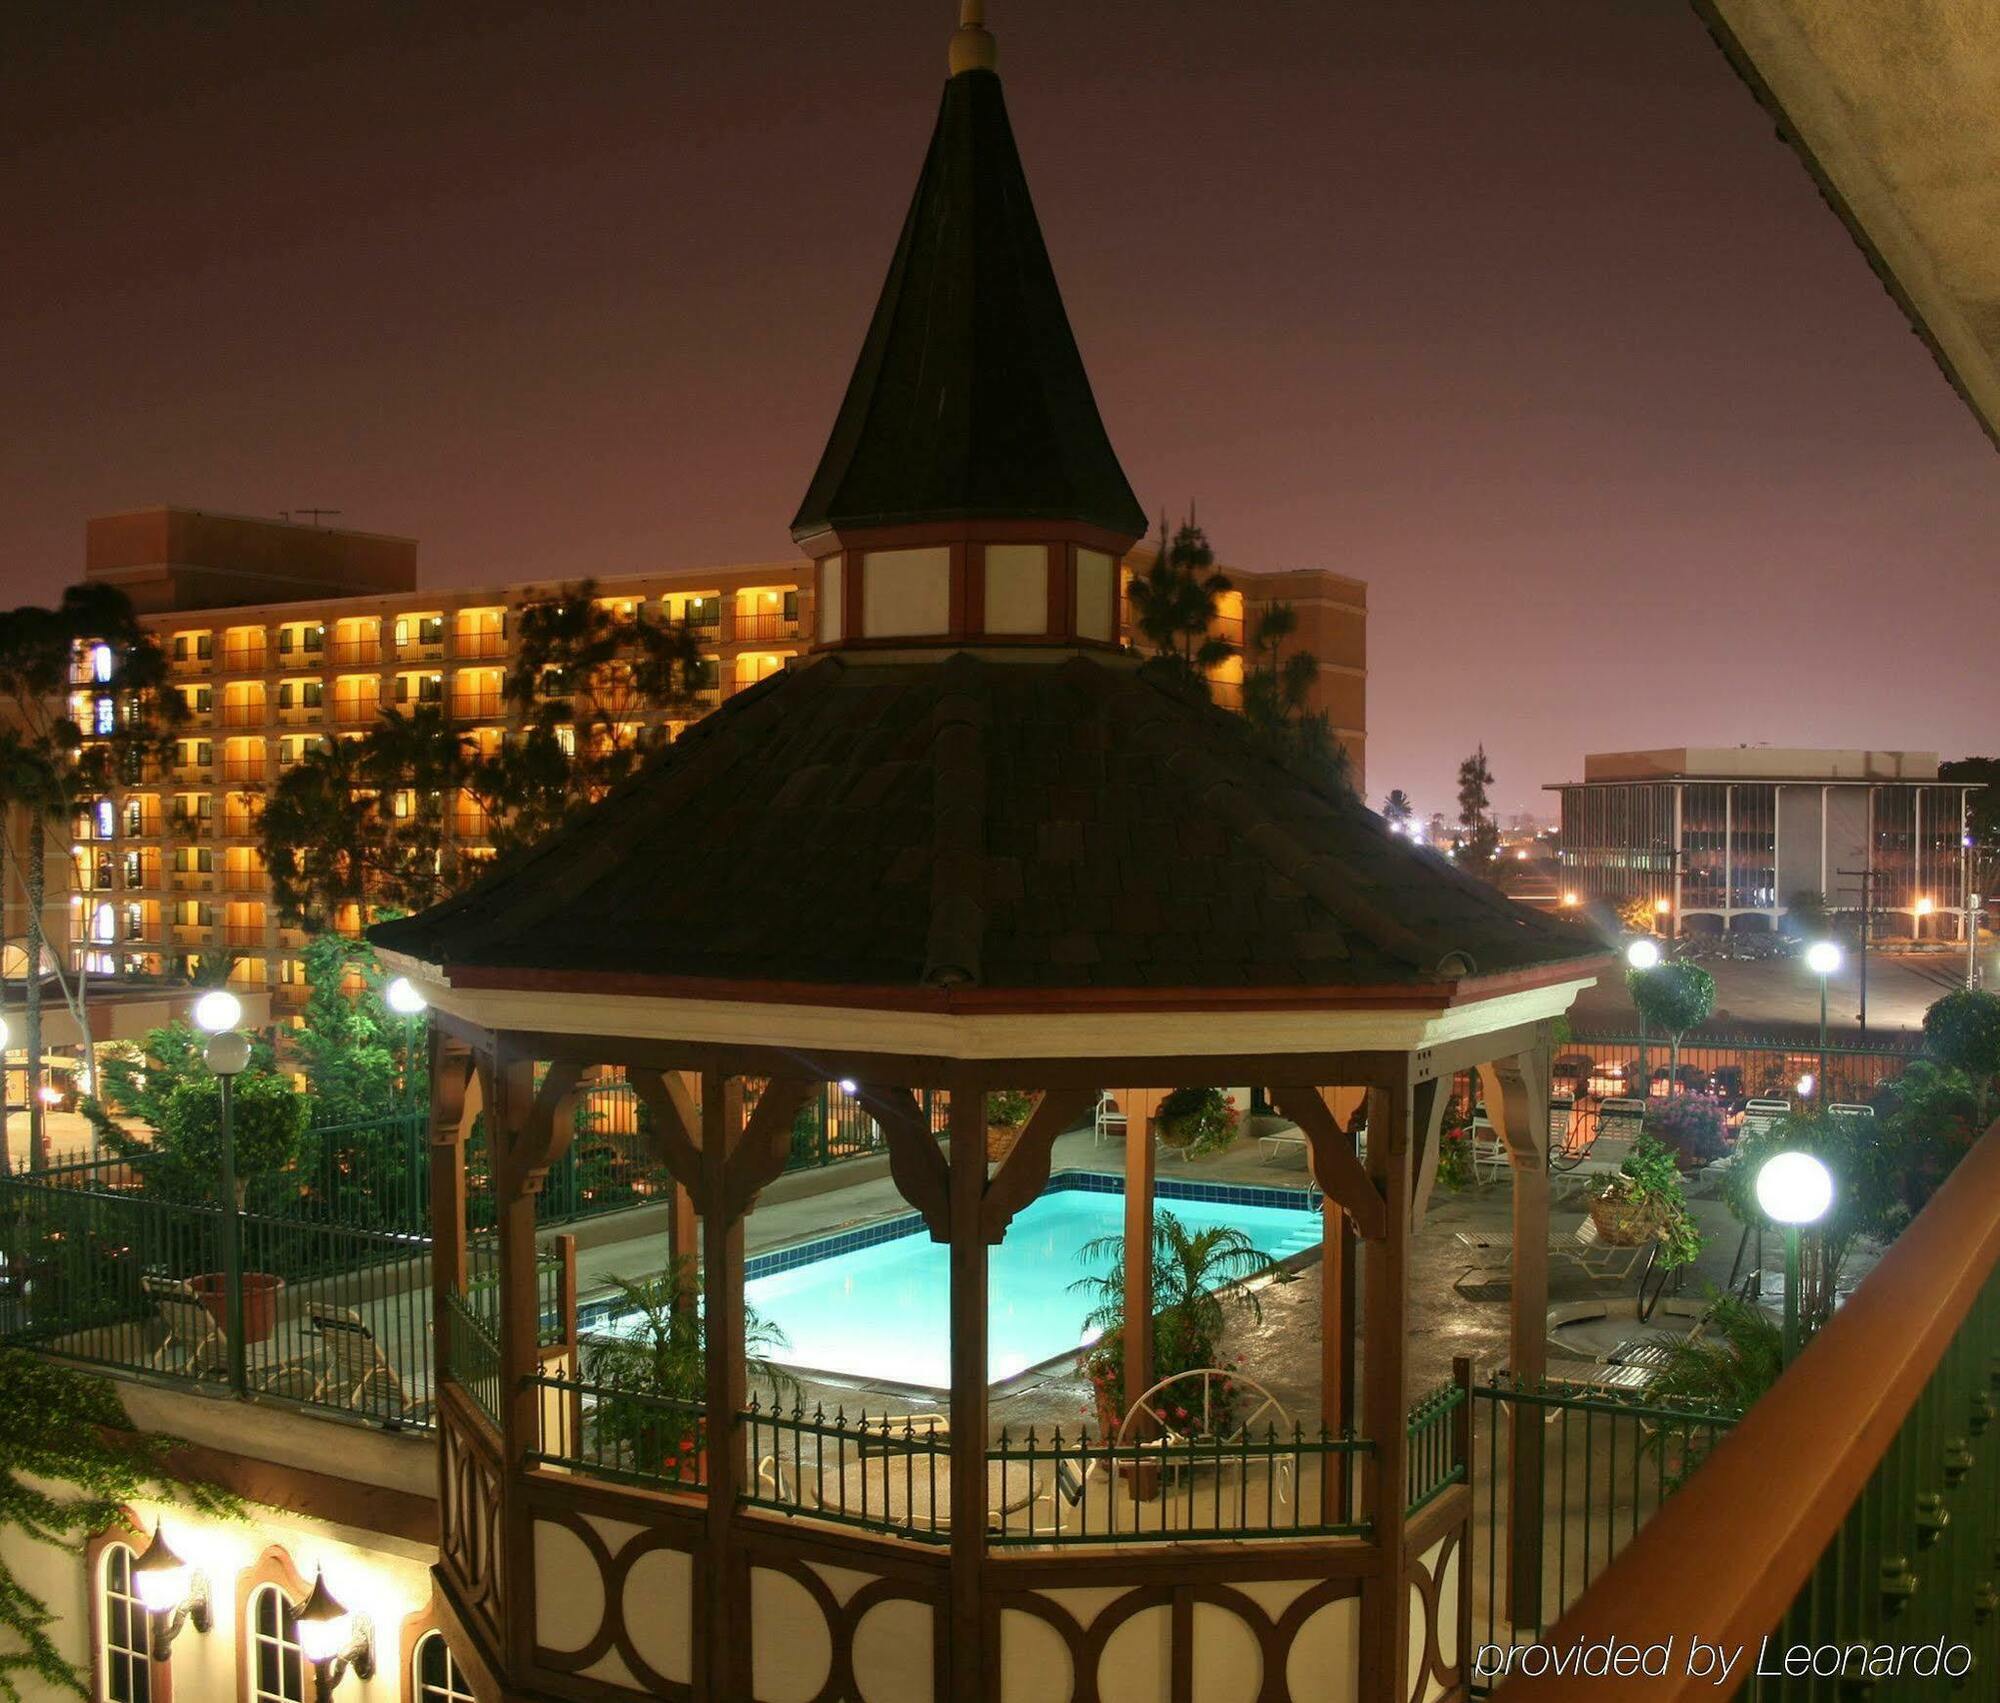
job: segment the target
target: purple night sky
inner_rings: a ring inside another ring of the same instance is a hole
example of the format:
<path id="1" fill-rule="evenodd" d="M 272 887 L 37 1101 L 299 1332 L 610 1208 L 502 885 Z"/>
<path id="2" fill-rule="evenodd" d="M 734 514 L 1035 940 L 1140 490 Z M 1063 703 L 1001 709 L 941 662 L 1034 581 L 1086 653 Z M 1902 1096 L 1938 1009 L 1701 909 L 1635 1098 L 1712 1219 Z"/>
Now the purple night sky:
<path id="1" fill-rule="evenodd" d="M 2000 688 L 1974 602 L 1992 586 L 2000 461 L 1683 0 L 1430 0 L 1325 8 L 1268 0 L 992 0 L 1014 125 L 1107 426 L 1149 511 L 1194 500 L 1220 552 L 1255 568 L 1320 564 L 1371 582 L 1370 797 L 1403 785 L 1426 811 L 1447 805 L 1456 758 L 1485 739 L 1502 809 L 1532 805 L 1591 748 L 1741 742 L 1991 750 Z M 790 556 L 785 527 L 821 447 L 916 175 L 942 78 L 953 0 L 707 7 L 643 3 L 85 7 L 30 0 L 9 18 L 0 284 L 0 599 L 46 599 L 80 572 L 85 517 L 167 500 L 248 513 L 337 506 L 346 525 L 418 536 L 431 583 L 474 583 Z"/>

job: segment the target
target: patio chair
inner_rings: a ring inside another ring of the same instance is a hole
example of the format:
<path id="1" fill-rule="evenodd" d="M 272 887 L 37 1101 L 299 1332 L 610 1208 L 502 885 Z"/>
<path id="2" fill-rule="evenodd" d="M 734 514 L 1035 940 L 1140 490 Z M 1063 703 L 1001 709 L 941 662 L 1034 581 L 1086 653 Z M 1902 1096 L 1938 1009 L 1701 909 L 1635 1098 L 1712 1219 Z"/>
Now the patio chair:
<path id="1" fill-rule="evenodd" d="M 1469 1132 L 1472 1148 L 1472 1159 L 1475 1182 L 1494 1180 L 1506 1171 L 1510 1162 L 1504 1139 L 1493 1125 L 1483 1102 L 1475 1105 Z"/>
<path id="2" fill-rule="evenodd" d="M 1093 1122 L 1093 1145 L 1099 1145 L 1107 1141 L 1122 1141 L 1129 1122 L 1127 1115 L 1109 1091 L 1103 1091 L 1096 1106 Z"/>
<path id="3" fill-rule="evenodd" d="M 145 1274 L 140 1279 L 141 1290 L 167 1329 L 150 1362 L 155 1370 L 172 1370 L 198 1377 L 226 1371 L 228 1362 L 228 1339 L 212 1312 L 185 1280 Z M 169 1367 L 169 1354 L 178 1349 L 179 1366 Z"/>
<path id="4" fill-rule="evenodd" d="M 1286 1152 L 1297 1152 L 1303 1157 L 1307 1152 L 1307 1139 L 1303 1131 L 1294 1127 L 1272 1131 L 1257 1138 L 1264 1155 L 1263 1162 L 1267 1164 Z"/>
<path id="5" fill-rule="evenodd" d="M 1850 1116 L 1871 1119 L 1876 1116 L 1875 1108 L 1871 1105 L 1850 1103 L 1833 1103 L 1827 1107 L 1829 1114 Z"/>
<path id="6" fill-rule="evenodd" d="M 1650 1239 L 1629 1247 L 1604 1241 L 1594 1220 L 1586 1215 L 1571 1232 L 1549 1240 L 1550 1259 L 1567 1261 L 1593 1282 L 1628 1280 L 1650 1247 Z M 1476 1273 L 1488 1276 L 1511 1268 L 1515 1237 L 1508 1233 L 1457 1232 L 1454 1239 L 1470 1262 L 1455 1282 L 1457 1286 Z"/>
<path id="7" fill-rule="evenodd" d="M 1792 1108 L 1789 1101 L 1775 1098 L 1752 1098 L 1746 1101 L 1739 1136 L 1765 1133 L 1781 1119 L 1790 1115 Z"/>
<path id="8" fill-rule="evenodd" d="M 431 1402 L 413 1399 L 370 1328 L 358 1312 L 317 1302 L 307 1305 L 310 1327 L 319 1340 L 324 1359 L 311 1399 L 348 1408 L 383 1412 L 385 1417 L 415 1421 L 429 1416 Z"/>

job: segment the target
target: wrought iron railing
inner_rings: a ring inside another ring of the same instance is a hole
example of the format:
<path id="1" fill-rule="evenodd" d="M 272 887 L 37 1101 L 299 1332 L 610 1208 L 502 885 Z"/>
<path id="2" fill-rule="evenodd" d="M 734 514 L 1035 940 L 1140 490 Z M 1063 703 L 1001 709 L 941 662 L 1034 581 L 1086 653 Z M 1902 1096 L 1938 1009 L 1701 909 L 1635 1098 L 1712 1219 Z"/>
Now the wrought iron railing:
<path id="1" fill-rule="evenodd" d="M 1469 1423 L 1468 1389 L 1455 1379 L 1420 1400 L 1411 1410 L 1406 1428 L 1406 1513 L 1415 1514 L 1454 1485 L 1467 1482 L 1469 1471 L 1466 1428 Z"/>
<path id="2" fill-rule="evenodd" d="M 452 1293 L 445 1296 L 445 1318 L 447 1346 L 446 1375 L 461 1388 L 497 1430 L 501 1424 L 502 1393 L 501 1358 L 497 1337 L 486 1319 L 476 1311 L 470 1297 Z"/>
<path id="3" fill-rule="evenodd" d="M 706 1480 L 707 1430 L 702 1403 L 544 1371 L 532 1380 L 539 1396 L 540 1437 L 529 1457 L 537 1462 L 612 1480 L 655 1488 L 701 1490 Z"/>
<path id="4" fill-rule="evenodd" d="M 1477 1644 L 1500 1646 L 1539 1639 L 1560 1613 L 1580 1596 L 1738 1420 L 1736 1410 L 1702 1405 L 1651 1403 L 1558 1380 L 1531 1386 L 1498 1377 L 1472 1390 L 1475 1437 L 1472 1555 Z"/>

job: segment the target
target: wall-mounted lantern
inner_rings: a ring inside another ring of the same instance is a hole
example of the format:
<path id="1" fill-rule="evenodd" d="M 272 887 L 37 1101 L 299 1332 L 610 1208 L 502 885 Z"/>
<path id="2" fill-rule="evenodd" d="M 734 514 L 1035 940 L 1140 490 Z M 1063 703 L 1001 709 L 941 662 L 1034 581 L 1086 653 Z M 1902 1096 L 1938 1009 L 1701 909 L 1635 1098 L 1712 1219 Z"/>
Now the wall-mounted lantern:
<path id="1" fill-rule="evenodd" d="M 201 1570 L 191 1568 L 170 1546 L 158 1524 L 147 1548 L 132 1564 L 131 1577 L 134 1592 L 148 1616 L 150 1631 L 150 1654 L 154 1661 L 166 1661 L 174 1639 L 190 1624 L 197 1633 L 207 1634 L 212 1624 L 208 1582 Z"/>
<path id="2" fill-rule="evenodd" d="M 295 1612 L 295 1624 L 301 1651 L 314 1670 L 317 1703 L 329 1703 L 332 1694 L 350 1670 L 364 1681 L 373 1676 L 375 1668 L 371 1625 L 365 1616 L 352 1616 L 327 1587 L 322 1570 L 317 1574 L 313 1590 Z"/>

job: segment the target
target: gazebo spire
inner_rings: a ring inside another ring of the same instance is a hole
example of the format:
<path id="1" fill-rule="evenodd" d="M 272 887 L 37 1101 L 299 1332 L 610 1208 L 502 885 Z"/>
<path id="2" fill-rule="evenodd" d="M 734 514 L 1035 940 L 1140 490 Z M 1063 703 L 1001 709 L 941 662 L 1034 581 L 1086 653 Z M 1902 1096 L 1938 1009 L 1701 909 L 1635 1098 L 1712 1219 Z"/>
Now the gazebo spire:
<path id="1" fill-rule="evenodd" d="M 892 261 L 826 446 L 791 531 L 815 561 L 817 636 L 821 648 L 907 640 L 1116 645 L 1117 560 L 1146 530 L 1145 518 L 1106 434 L 1046 248 L 1007 114 L 983 0 L 962 0 L 937 122 Z"/>
<path id="2" fill-rule="evenodd" d="M 994 38 L 986 28 L 984 0 L 962 0 L 959 25 L 951 40 L 949 54 L 950 73 L 955 76 L 971 70 L 997 70 L 997 48 Z"/>

